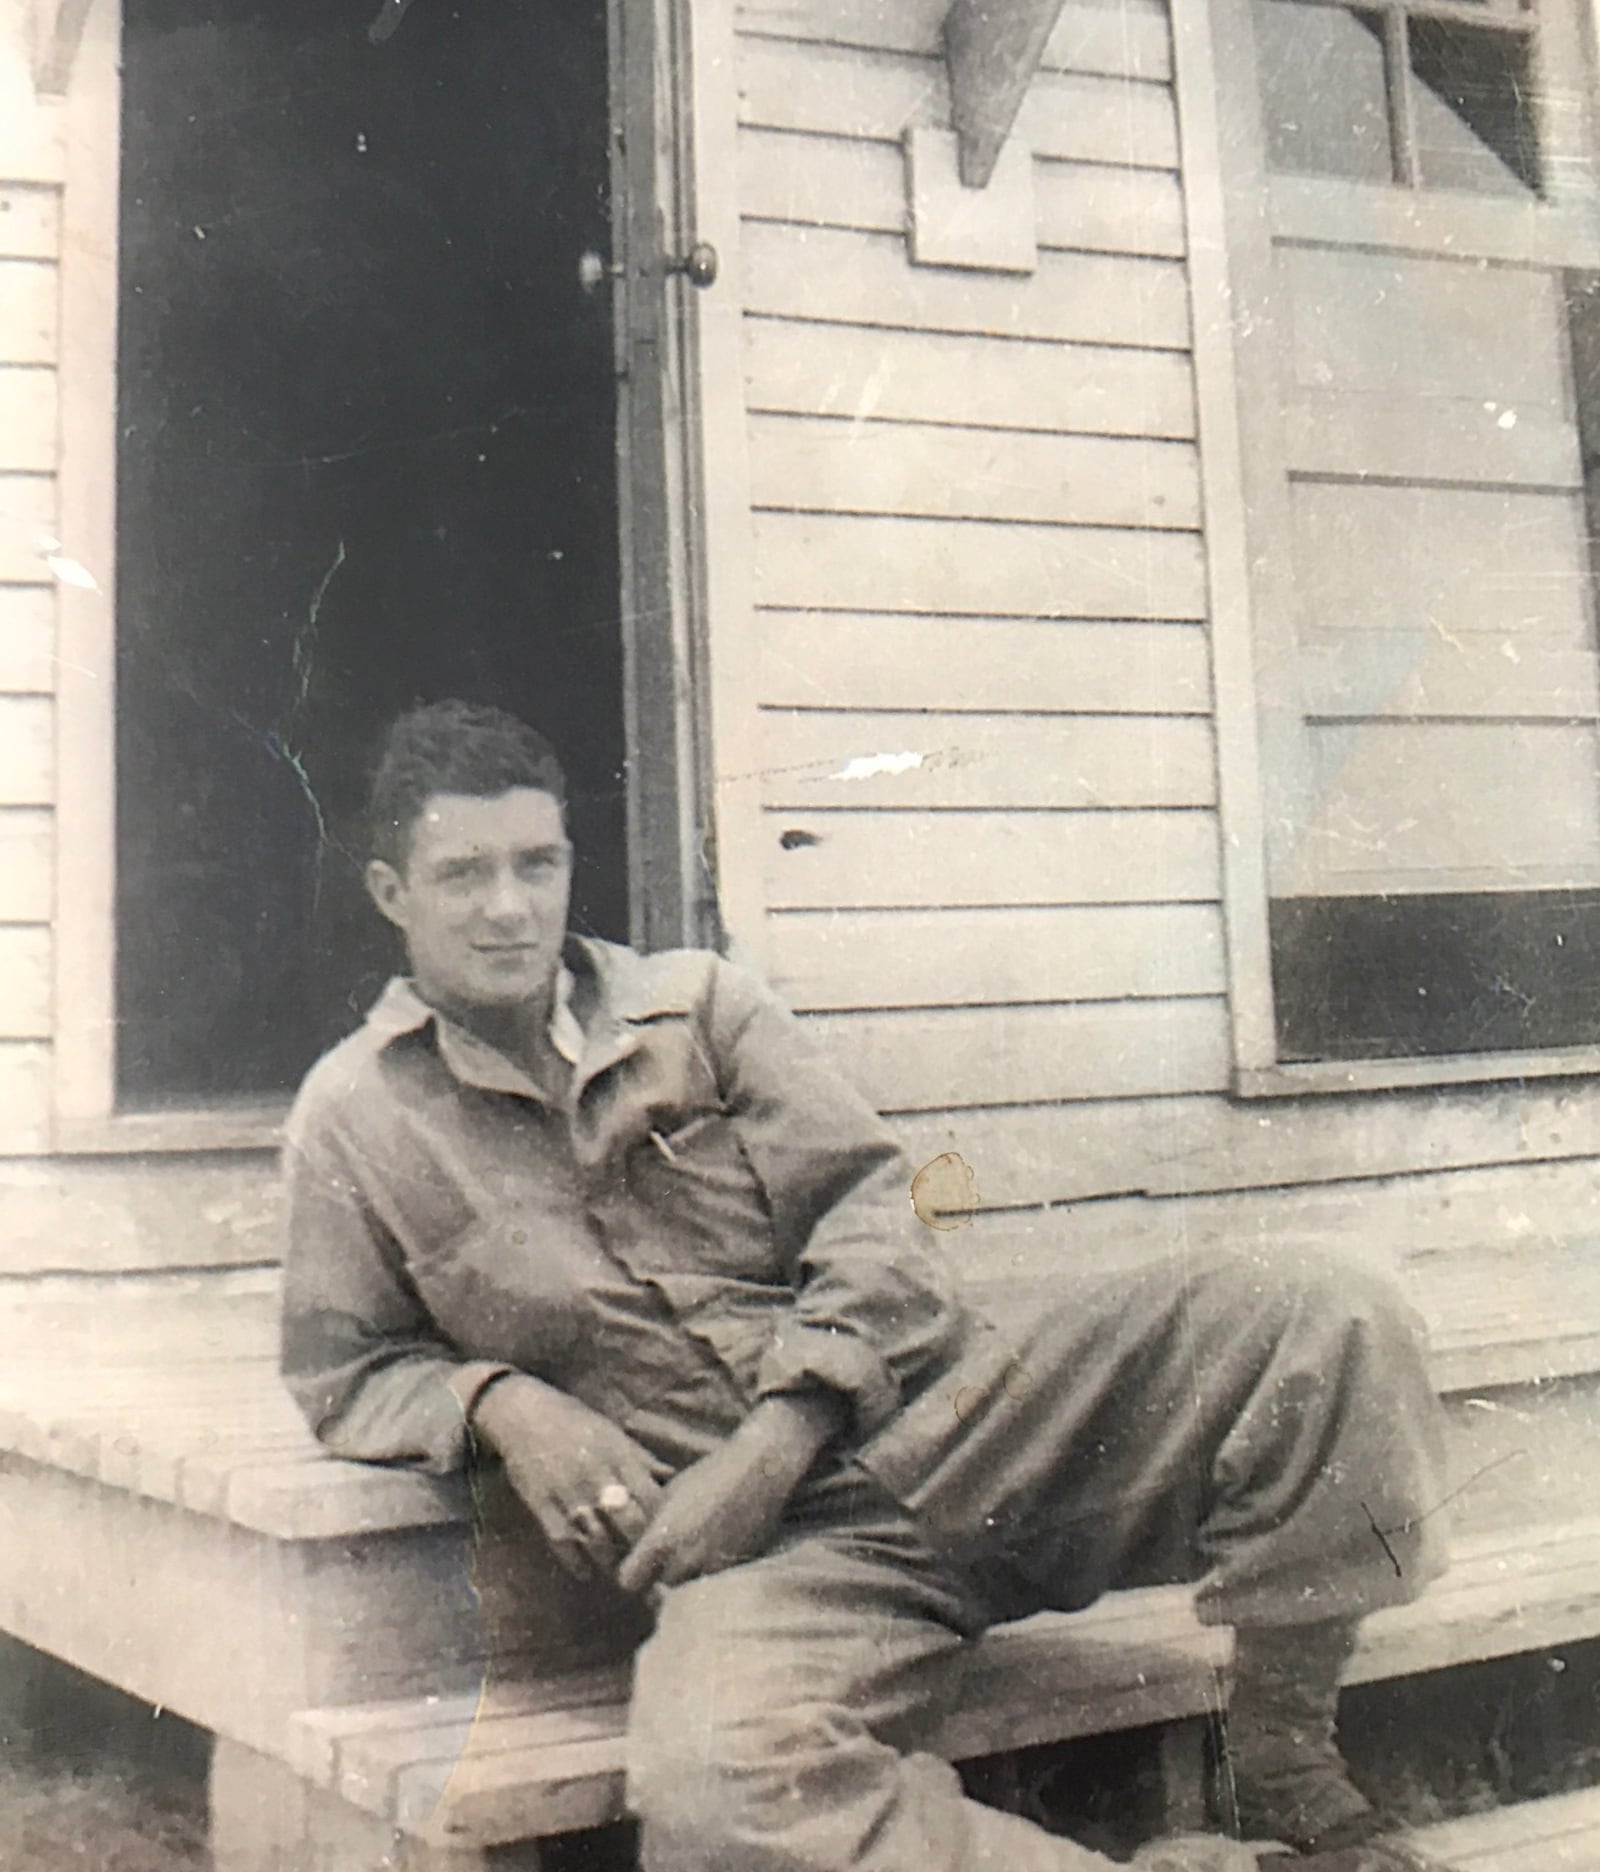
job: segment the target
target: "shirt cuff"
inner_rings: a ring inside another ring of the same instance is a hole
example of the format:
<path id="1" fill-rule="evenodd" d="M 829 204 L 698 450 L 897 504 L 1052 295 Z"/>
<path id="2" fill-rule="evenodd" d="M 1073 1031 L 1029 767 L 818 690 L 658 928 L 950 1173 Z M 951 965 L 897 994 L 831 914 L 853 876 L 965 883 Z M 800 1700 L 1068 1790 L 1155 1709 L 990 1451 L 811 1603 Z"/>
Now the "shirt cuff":
<path id="1" fill-rule="evenodd" d="M 447 1380 L 448 1387 L 460 1408 L 463 1428 L 470 1427 L 474 1412 L 484 1393 L 501 1378 L 515 1373 L 517 1368 L 506 1363 L 489 1361 L 468 1361 L 456 1366 Z"/>
<path id="2" fill-rule="evenodd" d="M 851 1402 L 856 1438 L 870 1437 L 893 1417 L 900 1404 L 900 1388 L 886 1361 L 874 1347 L 852 1333 L 828 1326 L 789 1325 L 773 1339 L 756 1373 L 758 1398 L 824 1387 L 842 1394 Z"/>

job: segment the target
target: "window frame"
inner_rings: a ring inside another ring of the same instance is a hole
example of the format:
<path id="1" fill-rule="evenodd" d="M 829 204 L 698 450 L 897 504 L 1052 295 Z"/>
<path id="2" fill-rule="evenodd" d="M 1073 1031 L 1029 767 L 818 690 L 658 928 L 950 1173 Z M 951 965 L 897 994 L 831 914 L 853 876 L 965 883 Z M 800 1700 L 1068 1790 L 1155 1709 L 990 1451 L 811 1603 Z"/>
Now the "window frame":
<path id="1" fill-rule="evenodd" d="M 1289 1063 L 1279 1059 L 1269 928 L 1270 890 L 1265 782 L 1274 754 L 1288 751 L 1288 765 L 1271 768 L 1293 788 L 1299 755 L 1284 745 L 1301 730 L 1285 718 L 1295 698 L 1293 578 L 1278 552 L 1254 552 L 1253 542 L 1289 537 L 1289 454 L 1278 397 L 1280 311 L 1274 301 L 1274 240 L 1328 241 L 1330 225 L 1346 220 L 1367 249 L 1593 268 L 1600 211 L 1590 171 L 1570 159 L 1584 139 L 1584 115 L 1600 109 L 1592 86 L 1583 112 L 1563 111 L 1542 151 L 1550 187 L 1535 201 L 1424 187 L 1275 174 L 1268 169 L 1251 0 L 1171 0 L 1187 213 L 1204 533 L 1207 544 L 1222 870 L 1235 1095 L 1267 1099 L 1600 1073 L 1600 1046 Z M 1541 73 L 1560 54 L 1571 70 L 1594 73 L 1594 22 L 1582 0 L 1554 0 L 1539 12 L 1536 55 Z M 1273 0 L 1273 4 L 1341 4 L 1344 0 Z M 1382 0 L 1385 10 L 1407 10 L 1404 0 Z"/>

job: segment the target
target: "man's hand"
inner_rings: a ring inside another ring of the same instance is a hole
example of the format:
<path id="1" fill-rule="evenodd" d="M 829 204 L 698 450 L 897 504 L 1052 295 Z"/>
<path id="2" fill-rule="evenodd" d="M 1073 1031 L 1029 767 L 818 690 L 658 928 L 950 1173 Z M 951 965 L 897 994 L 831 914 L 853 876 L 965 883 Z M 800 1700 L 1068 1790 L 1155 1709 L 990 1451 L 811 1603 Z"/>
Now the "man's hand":
<path id="1" fill-rule="evenodd" d="M 501 1456 L 510 1481 L 538 1524 L 559 1564 L 577 1577 L 614 1577 L 619 1563 L 659 1508 L 663 1493 L 652 1459 L 625 1432 L 582 1403 L 546 1383 L 519 1373 L 499 1378 L 481 1396 L 473 1413 L 473 1429 Z"/>
<path id="2" fill-rule="evenodd" d="M 660 1507 L 618 1572 L 618 1582 L 625 1590 L 641 1594 L 724 1569 L 765 1549 L 792 1494 L 825 1444 L 843 1424 L 845 1402 L 831 1392 L 767 1398 L 724 1444 L 680 1474 L 664 1491 Z"/>

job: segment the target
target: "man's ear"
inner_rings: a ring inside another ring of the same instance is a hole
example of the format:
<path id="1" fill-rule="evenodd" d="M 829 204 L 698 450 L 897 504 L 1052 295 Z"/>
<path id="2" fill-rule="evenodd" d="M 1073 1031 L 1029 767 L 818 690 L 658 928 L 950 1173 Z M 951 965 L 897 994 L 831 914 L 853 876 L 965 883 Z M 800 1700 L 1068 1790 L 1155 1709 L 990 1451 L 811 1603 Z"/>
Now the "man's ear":
<path id="1" fill-rule="evenodd" d="M 385 860 L 374 859 L 367 865 L 364 877 L 365 885 L 370 898 L 383 916 L 403 932 L 407 926 L 405 878 Z"/>

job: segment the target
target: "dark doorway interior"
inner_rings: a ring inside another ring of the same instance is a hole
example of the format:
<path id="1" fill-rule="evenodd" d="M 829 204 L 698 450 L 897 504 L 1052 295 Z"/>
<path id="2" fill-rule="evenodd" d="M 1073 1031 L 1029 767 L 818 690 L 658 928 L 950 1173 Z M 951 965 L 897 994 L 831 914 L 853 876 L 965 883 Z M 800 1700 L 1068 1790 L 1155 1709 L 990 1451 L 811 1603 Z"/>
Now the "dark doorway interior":
<path id="1" fill-rule="evenodd" d="M 579 287 L 581 253 L 609 250 L 606 17 L 593 0 L 417 0 L 386 45 L 366 38 L 378 0 L 125 0 L 119 440 L 118 1090 L 130 1108 L 286 1091 L 318 1052 L 353 1025 L 396 958 L 361 897 L 361 800 L 377 732 L 400 707 L 450 694 L 503 703 L 551 732 L 573 773 L 578 924 L 618 937 L 627 929 L 612 343 L 607 304 Z"/>

